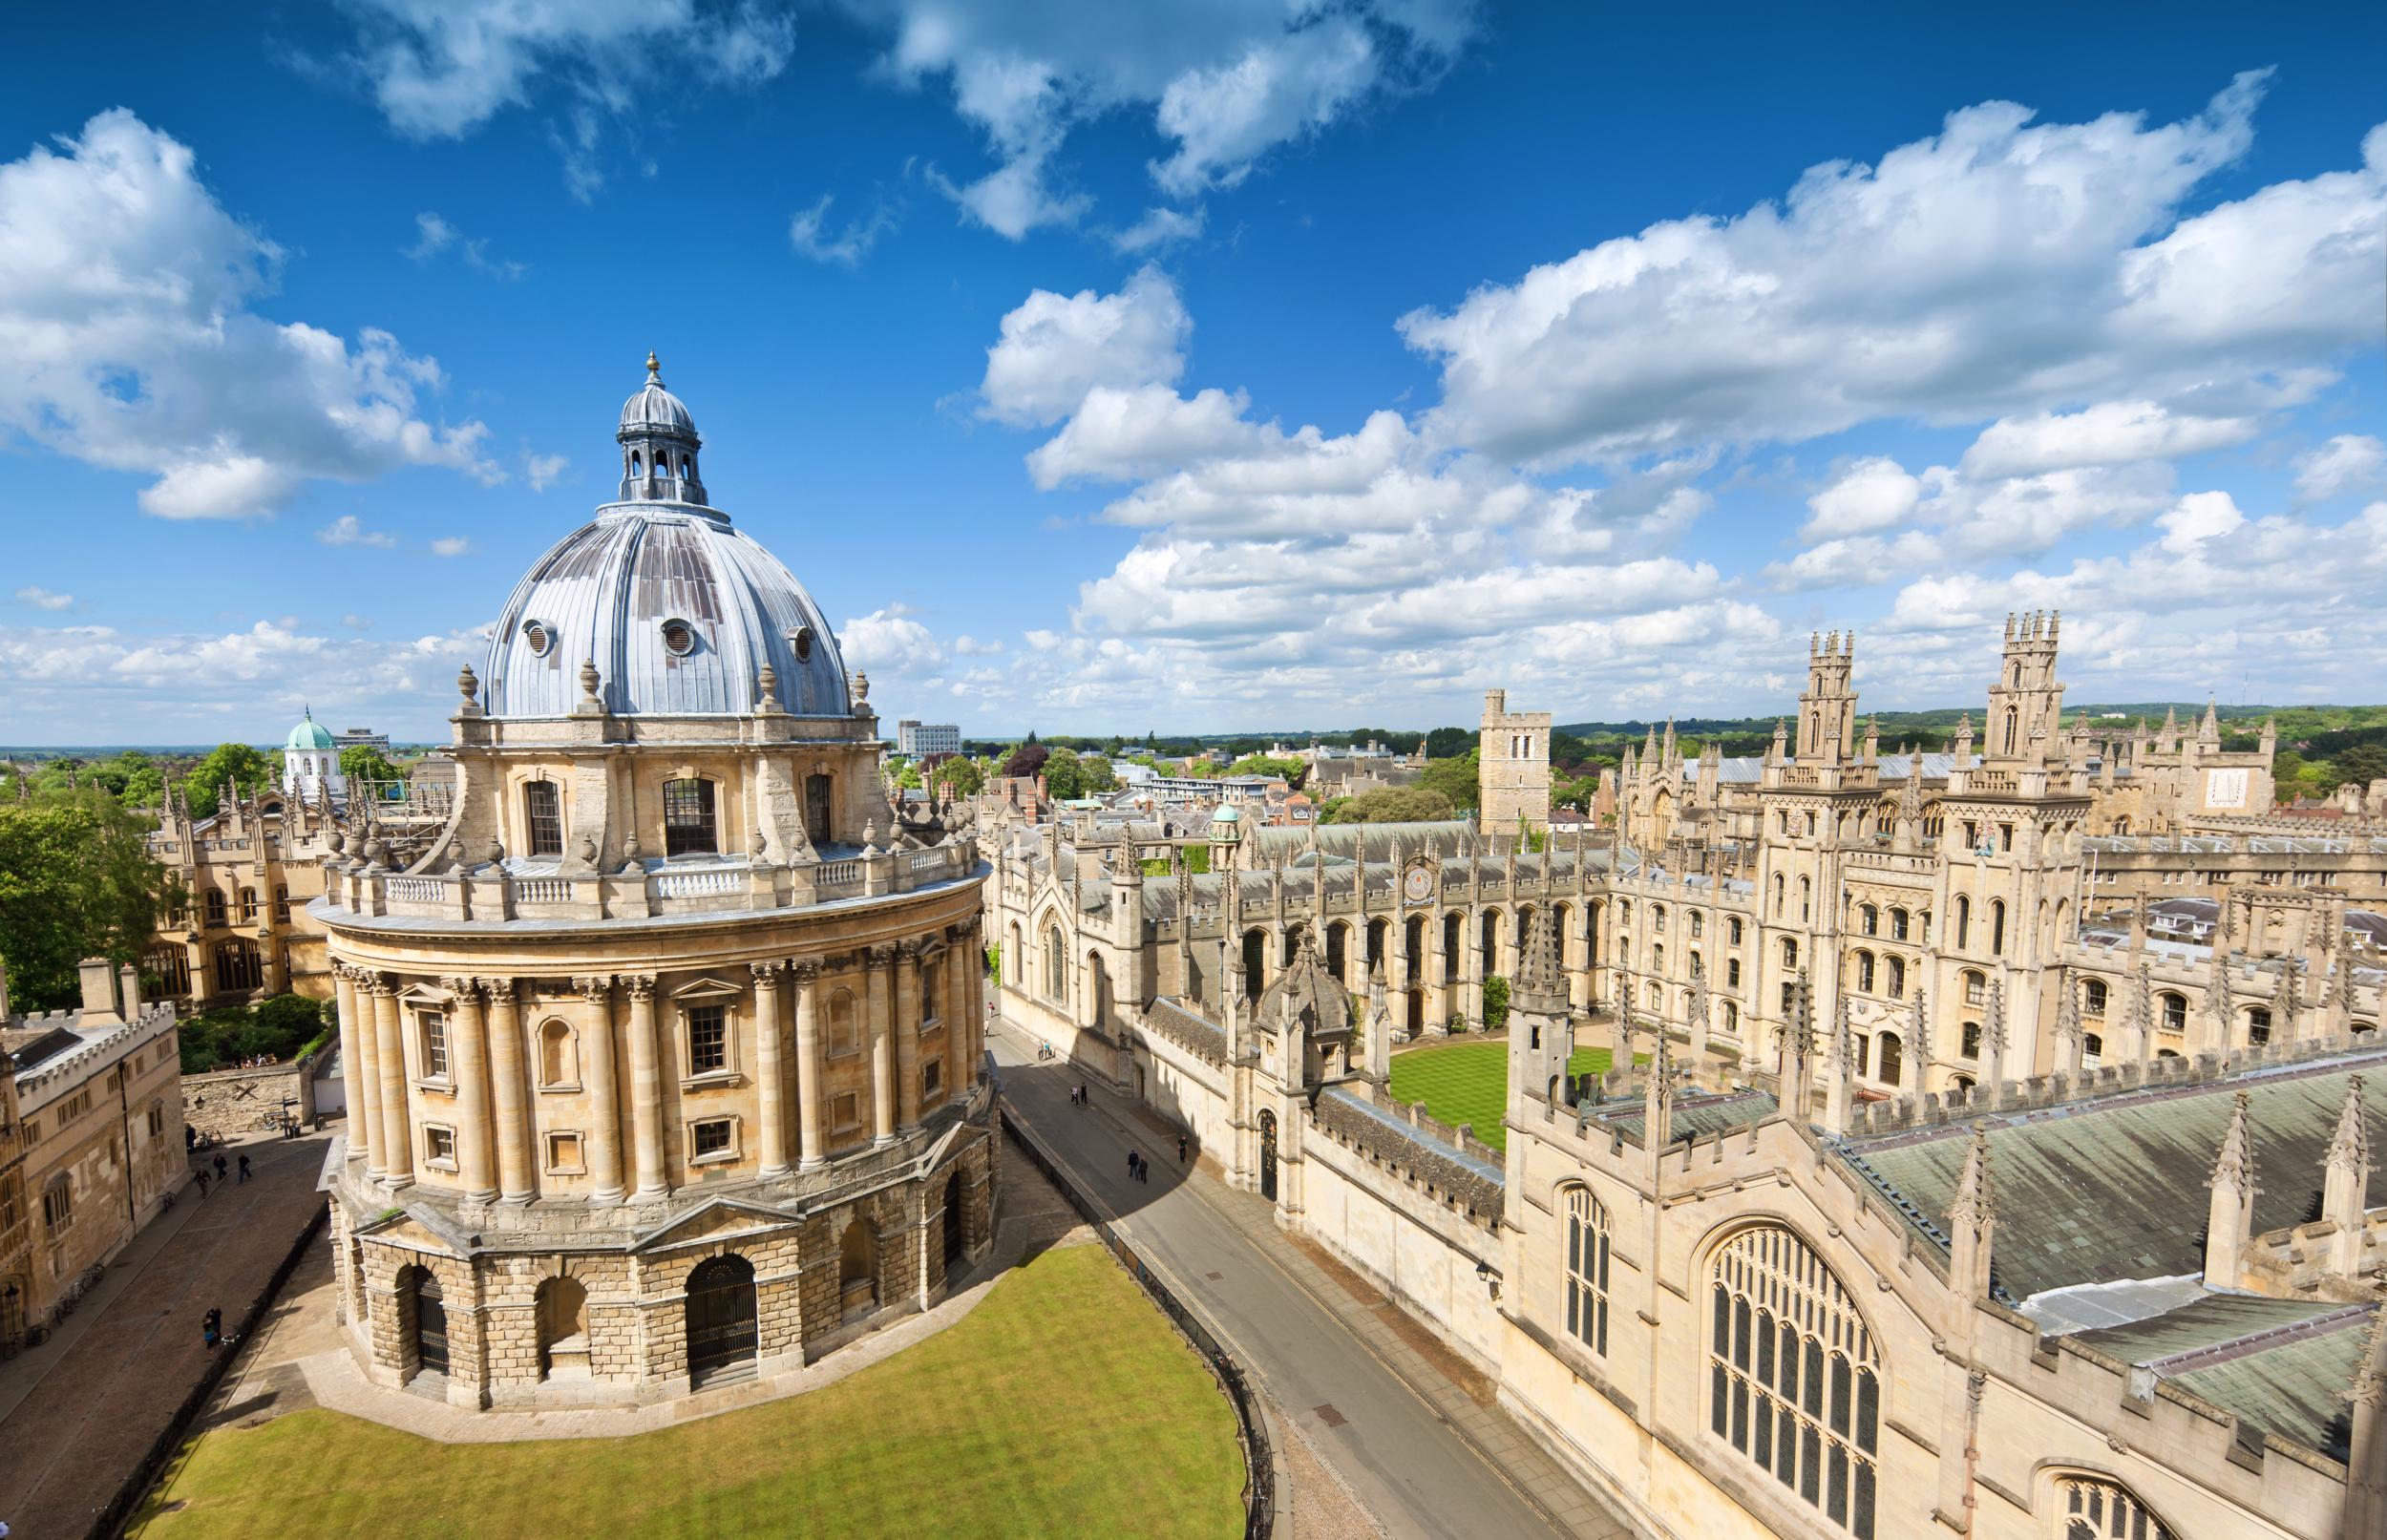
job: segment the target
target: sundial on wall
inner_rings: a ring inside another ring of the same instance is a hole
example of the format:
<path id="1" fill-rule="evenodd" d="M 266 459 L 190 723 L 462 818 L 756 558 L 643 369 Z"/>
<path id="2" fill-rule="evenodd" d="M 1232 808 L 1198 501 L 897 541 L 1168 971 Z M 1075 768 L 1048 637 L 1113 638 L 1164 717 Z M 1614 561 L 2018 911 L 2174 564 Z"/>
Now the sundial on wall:
<path id="1" fill-rule="evenodd" d="M 1404 876 L 1403 889 L 1405 898 L 1410 903 L 1422 903 L 1430 898 L 1434 891 L 1434 875 L 1430 866 L 1423 859 L 1416 859 L 1409 864 Z"/>

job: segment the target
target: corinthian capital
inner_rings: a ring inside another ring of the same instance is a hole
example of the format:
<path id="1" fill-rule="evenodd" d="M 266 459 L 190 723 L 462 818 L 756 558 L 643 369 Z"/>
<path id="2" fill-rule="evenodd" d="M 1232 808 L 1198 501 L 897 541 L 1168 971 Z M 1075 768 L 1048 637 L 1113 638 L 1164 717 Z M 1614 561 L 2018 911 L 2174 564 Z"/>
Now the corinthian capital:
<path id="1" fill-rule="evenodd" d="M 516 981 L 512 977 L 482 978 L 479 982 L 486 991 L 492 1002 L 496 1004 L 511 1005 L 515 1002 Z"/>
<path id="2" fill-rule="evenodd" d="M 649 974 L 633 974 L 621 976 L 619 981 L 625 990 L 630 1000 L 638 1003 L 646 1003 L 652 1001 L 657 981 L 656 976 Z"/>
<path id="3" fill-rule="evenodd" d="M 478 980 L 469 976 L 447 976 L 440 979 L 440 985 L 461 1002 L 478 1000 Z"/>
<path id="4" fill-rule="evenodd" d="M 576 976 L 572 981 L 572 990 L 588 1001 L 601 1002 L 609 1000 L 612 983 L 612 976 L 604 975 Z"/>
<path id="5" fill-rule="evenodd" d="M 758 985 L 770 986 L 774 984 L 787 964 L 779 960 L 764 960 L 750 962 L 750 973 Z"/>

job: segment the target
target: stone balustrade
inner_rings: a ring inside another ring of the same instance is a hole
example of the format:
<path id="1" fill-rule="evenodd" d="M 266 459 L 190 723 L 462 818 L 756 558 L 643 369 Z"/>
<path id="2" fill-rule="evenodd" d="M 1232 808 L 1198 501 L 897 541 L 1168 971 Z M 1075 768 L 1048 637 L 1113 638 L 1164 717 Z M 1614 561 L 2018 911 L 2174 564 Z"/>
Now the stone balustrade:
<path id="1" fill-rule="evenodd" d="M 457 874 L 396 874 L 336 866 L 327 873 L 326 905 L 361 916 L 470 922 L 518 919 L 610 920 L 687 914 L 737 913 L 792 908 L 844 899 L 907 893 L 973 876 L 980 867 L 967 844 L 946 844 L 917 851 L 891 851 L 789 866 L 733 863 L 608 874 L 518 875 L 492 869 Z"/>

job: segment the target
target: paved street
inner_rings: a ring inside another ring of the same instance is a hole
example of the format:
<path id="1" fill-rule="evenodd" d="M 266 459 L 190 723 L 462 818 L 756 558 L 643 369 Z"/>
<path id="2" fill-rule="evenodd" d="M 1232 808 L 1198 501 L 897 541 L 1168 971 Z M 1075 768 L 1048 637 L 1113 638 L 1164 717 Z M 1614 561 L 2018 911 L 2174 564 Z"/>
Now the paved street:
<path id="1" fill-rule="evenodd" d="M 1471 1397 L 1462 1378 L 1416 1344 L 1423 1334 L 1398 1331 L 1353 1291 L 1276 1230 L 1265 1201 L 1177 1169 L 1173 1137 L 1151 1114 L 1097 1089 L 1087 1110 L 1070 1106 L 1068 1065 L 1036 1062 L 1025 1038 L 999 1031 L 990 1038 L 1013 1112 L 1050 1143 L 1118 1216 L 1123 1231 L 1201 1305 L 1285 1416 L 1291 1417 L 1388 1532 L 1397 1536 L 1630 1536 L 1636 1531 L 1601 1508 L 1498 1412 Z M 1149 1186 L 1129 1180 L 1126 1154 L 1130 1138 L 1153 1165 Z"/>
<path id="2" fill-rule="evenodd" d="M 32 1540 L 74 1540 L 147 1452 L 206 1364 L 200 1319 L 209 1306 L 222 1308 L 230 1330 L 263 1288 L 324 1198 L 315 1189 L 329 1135 L 291 1141 L 270 1138 L 227 1148 L 227 1156 L 249 1153 L 256 1174 L 249 1183 L 219 1186 L 202 1201 L 195 1187 L 183 1190 L 174 1210 L 148 1228 L 112 1266 L 100 1288 L 45 1346 L 0 1366 L 0 1520 Z M 286 1298 L 268 1317 L 290 1308 Z"/>

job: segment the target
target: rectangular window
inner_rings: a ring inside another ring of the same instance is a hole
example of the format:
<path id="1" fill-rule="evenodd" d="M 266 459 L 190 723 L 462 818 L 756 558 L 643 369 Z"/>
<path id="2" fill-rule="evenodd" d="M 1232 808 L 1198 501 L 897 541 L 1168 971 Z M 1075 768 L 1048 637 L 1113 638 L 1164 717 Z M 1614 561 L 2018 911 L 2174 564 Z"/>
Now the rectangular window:
<path id="1" fill-rule="evenodd" d="M 722 1071 L 728 1067 L 727 1034 L 727 1007 L 720 1004 L 691 1006 L 687 1011 L 689 1065 L 692 1075 Z"/>
<path id="2" fill-rule="evenodd" d="M 455 1162 L 455 1135 L 452 1129 L 429 1125 L 425 1129 L 426 1159 L 428 1164 L 453 1169 Z"/>
<path id="3" fill-rule="evenodd" d="M 922 1065 L 923 1100 L 932 1100 L 940 1096 L 942 1090 L 941 1060 L 930 1059 Z"/>
<path id="4" fill-rule="evenodd" d="M 147 1124 L 149 1135 L 154 1138 L 163 1135 L 165 1122 L 162 1108 L 153 1106 L 147 1112 Z"/>
<path id="5" fill-rule="evenodd" d="M 562 834 L 560 787 L 554 782 L 541 780 L 528 783 L 524 789 L 528 833 L 528 854 L 532 856 L 560 856 L 562 852 Z"/>
<path id="6" fill-rule="evenodd" d="M 834 1129 L 839 1130 L 849 1130 L 860 1128 L 858 1097 L 856 1093 L 848 1092 L 835 1095 L 832 1101 L 832 1124 Z"/>
<path id="7" fill-rule="evenodd" d="M 546 1169 L 552 1174 L 581 1174 L 585 1170 L 582 1159 L 581 1135 L 577 1132 L 551 1132 L 546 1137 Z"/>
<path id="8" fill-rule="evenodd" d="M 669 780 L 664 784 L 665 855 L 718 853 L 713 783 L 700 778 Z"/>
<path id="9" fill-rule="evenodd" d="M 714 1156 L 724 1156 L 732 1152 L 734 1144 L 734 1124 L 730 1119 L 717 1119 L 694 1124 L 691 1129 L 691 1154 L 693 1159 L 700 1160 Z"/>
<path id="10" fill-rule="evenodd" d="M 449 1061 L 445 1015 L 437 1012 L 424 1012 L 419 1015 L 422 1072 L 426 1079 L 445 1079 L 449 1074 Z"/>
<path id="11" fill-rule="evenodd" d="M 72 1182 L 63 1180 L 44 1191 L 43 1211 L 46 1228 L 53 1232 L 64 1228 L 71 1220 L 73 1209 Z"/>

